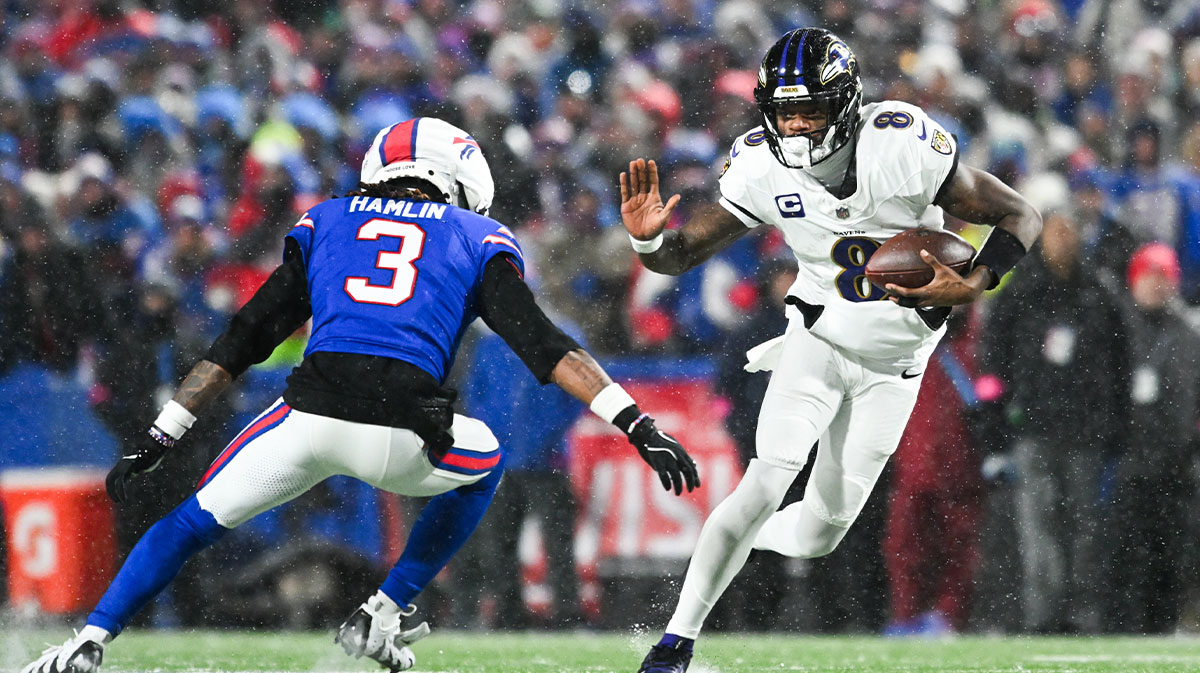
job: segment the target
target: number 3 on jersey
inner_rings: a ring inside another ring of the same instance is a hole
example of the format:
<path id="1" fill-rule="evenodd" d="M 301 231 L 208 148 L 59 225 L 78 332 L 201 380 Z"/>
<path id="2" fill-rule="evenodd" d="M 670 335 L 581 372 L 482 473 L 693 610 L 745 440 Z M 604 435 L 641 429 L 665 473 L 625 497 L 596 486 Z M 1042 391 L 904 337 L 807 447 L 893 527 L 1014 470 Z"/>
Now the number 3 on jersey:
<path id="1" fill-rule="evenodd" d="M 381 237 L 399 238 L 401 242 L 398 251 L 379 251 L 375 268 L 393 272 L 391 285 L 373 285 L 367 277 L 348 276 L 345 280 L 344 290 L 355 302 L 394 306 L 402 304 L 413 296 L 417 273 L 414 262 L 421 257 L 426 233 L 418 226 L 412 223 L 377 218 L 365 222 L 358 230 L 356 239 L 360 241 L 377 241 Z"/>
<path id="2" fill-rule="evenodd" d="M 879 247 L 880 243 L 865 237 L 840 238 L 834 244 L 830 252 L 832 261 L 843 269 L 834 280 L 838 291 L 843 298 L 853 302 L 860 302 L 882 300 L 886 293 L 870 283 L 865 274 L 866 263 Z"/>

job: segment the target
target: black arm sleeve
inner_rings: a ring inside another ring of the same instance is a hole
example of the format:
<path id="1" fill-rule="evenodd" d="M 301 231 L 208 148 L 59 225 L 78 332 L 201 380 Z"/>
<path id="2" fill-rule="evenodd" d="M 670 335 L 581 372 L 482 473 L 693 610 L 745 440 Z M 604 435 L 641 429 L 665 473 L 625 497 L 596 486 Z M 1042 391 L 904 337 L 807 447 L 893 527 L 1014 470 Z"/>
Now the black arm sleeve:
<path id="1" fill-rule="evenodd" d="M 549 383 L 554 368 L 567 353 L 582 348 L 577 342 L 552 323 L 535 301 L 534 296 L 508 254 L 498 254 L 487 262 L 478 296 L 477 307 L 481 317 L 490 328 L 497 333 L 518 356 L 542 384 Z"/>
<path id="2" fill-rule="evenodd" d="M 211 346 L 204 358 L 226 369 L 235 379 L 250 366 L 266 359 L 280 343 L 301 326 L 312 315 L 306 271 L 299 245 L 294 239 L 286 238 L 284 261 L 270 276 L 249 301 L 234 315 L 228 328 Z"/>

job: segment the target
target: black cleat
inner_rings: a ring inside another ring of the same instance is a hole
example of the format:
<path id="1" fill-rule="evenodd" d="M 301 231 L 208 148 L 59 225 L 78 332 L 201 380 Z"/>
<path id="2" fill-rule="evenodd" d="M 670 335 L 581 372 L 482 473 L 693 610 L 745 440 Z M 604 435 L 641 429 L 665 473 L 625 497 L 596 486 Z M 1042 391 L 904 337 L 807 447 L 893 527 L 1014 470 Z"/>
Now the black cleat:
<path id="1" fill-rule="evenodd" d="M 693 655 L 692 649 L 679 649 L 664 645 L 654 645 L 638 669 L 638 673 L 683 673 L 687 670 Z"/>

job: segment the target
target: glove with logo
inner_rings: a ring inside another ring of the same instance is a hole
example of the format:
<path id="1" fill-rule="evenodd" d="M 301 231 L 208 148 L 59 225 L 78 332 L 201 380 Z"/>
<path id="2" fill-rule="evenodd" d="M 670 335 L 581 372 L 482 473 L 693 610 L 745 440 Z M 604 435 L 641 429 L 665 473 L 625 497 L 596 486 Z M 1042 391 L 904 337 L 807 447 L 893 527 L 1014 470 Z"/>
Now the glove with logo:
<path id="1" fill-rule="evenodd" d="M 700 486 L 700 481 L 695 462 L 676 439 L 656 427 L 653 419 L 648 415 L 641 412 L 636 405 L 631 405 L 618 413 L 612 422 L 626 434 L 631 444 L 636 447 L 641 458 L 657 473 L 665 490 L 674 490 L 676 495 L 680 495 L 685 484 L 689 492 Z"/>
<path id="2" fill-rule="evenodd" d="M 154 470 L 160 465 L 168 450 L 174 446 L 176 440 L 156 426 L 152 426 L 147 433 L 138 436 L 134 443 L 133 451 L 123 456 L 109 472 L 106 479 L 106 489 L 109 496 L 114 502 L 121 503 L 126 501 L 128 494 L 128 484 L 132 479 Z"/>

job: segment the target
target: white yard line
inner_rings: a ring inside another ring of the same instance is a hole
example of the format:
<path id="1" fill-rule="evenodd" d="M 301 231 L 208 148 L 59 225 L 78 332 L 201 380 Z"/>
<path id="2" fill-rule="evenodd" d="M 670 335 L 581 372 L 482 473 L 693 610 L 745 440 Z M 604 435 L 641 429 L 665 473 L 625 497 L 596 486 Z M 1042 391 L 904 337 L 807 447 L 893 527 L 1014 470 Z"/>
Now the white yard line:
<path id="1" fill-rule="evenodd" d="M 1107 662 L 1156 663 L 1183 663 L 1200 662 L 1200 655 L 1140 654 L 1117 655 L 1113 654 L 1085 655 L 1065 654 L 1063 655 L 1039 655 L 1028 658 L 1032 661 L 1050 663 L 1074 663 Z"/>

